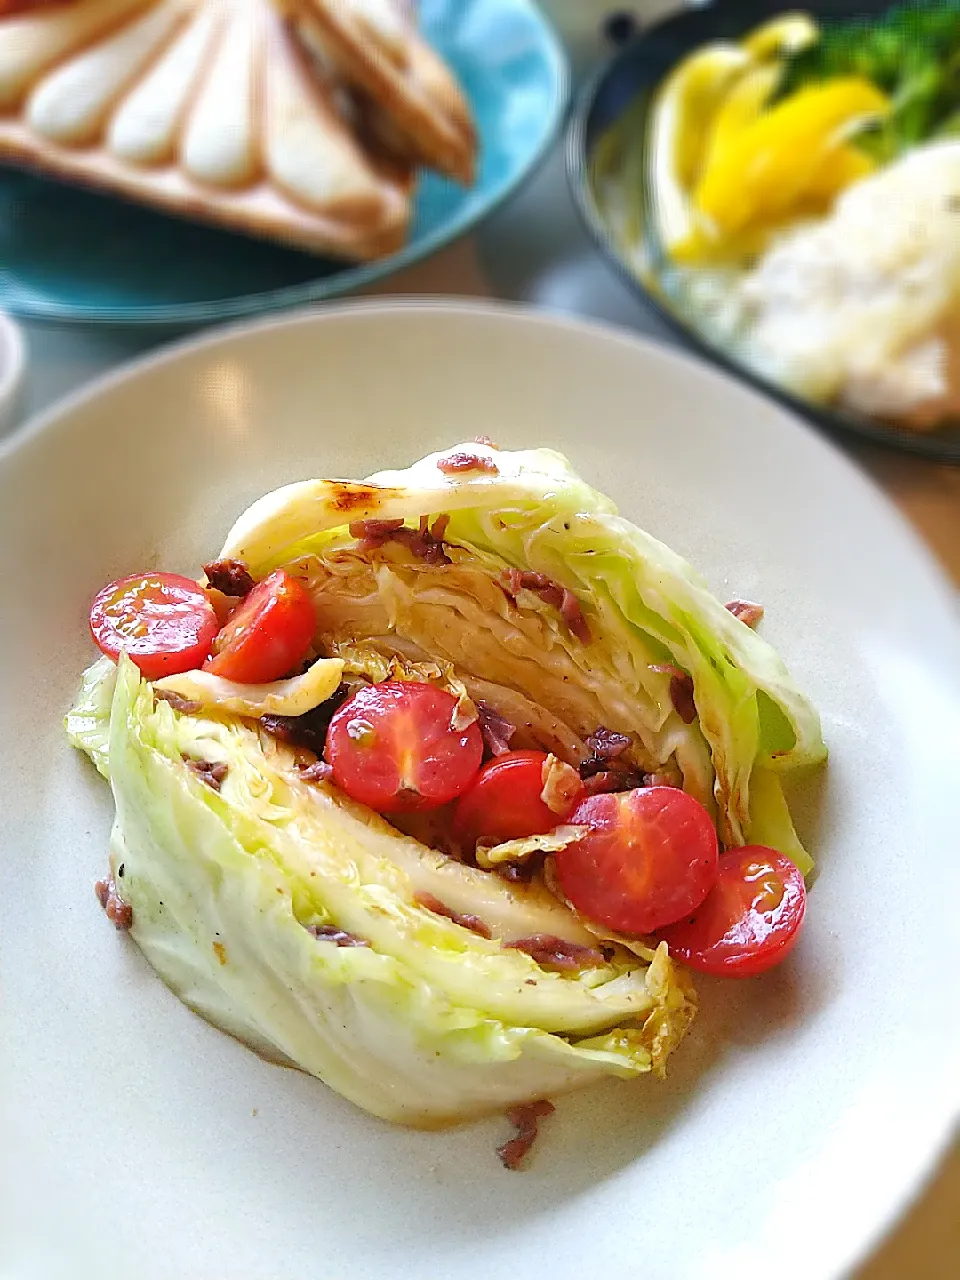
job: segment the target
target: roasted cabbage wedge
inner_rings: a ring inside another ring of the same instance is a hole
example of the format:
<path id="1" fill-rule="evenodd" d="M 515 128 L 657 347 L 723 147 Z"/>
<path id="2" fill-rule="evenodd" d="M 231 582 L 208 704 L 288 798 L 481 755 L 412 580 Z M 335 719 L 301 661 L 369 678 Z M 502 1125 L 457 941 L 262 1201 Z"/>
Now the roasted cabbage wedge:
<path id="1" fill-rule="evenodd" d="M 218 706 L 216 686 L 170 676 L 155 687 L 124 657 L 91 666 L 67 723 L 69 737 L 110 781 L 117 810 L 111 842 L 111 873 L 133 916 L 131 935 L 164 980 L 192 1009 L 268 1056 L 311 1072 L 359 1106 L 391 1121 L 426 1127 L 455 1122 L 614 1076 L 661 1073 L 695 1013 L 694 988 L 660 943 L 616 937 L 593 927 L 552 891 L 549 874 L 522 885 L 449 856 L 345 797 L 332 783 L 304 777 L 304 752 L 270 736 L 232 685 Z M 810 870 L 780 788 L 783 772 L 825 757 L 818 717 L 770 646 L 720 604 L 686 562 L 618 515 L 611 502 L 579 480 L 561 455 L 545 450 L 510 452 L 471 443 L 360 483 L 316 480 L 290 485 L 256 502 L 231 530 L 220 556 L 242 560 L 258 580 L 281 565 L 309 587 L 317 614 L 316 652 L 348 680 L 417 679 L 434 681 L 516 725 L 513 746 L 538 746 L 575 765 L 590 756 L 587 738 L 601 726 L 631 737 L 630 765 L 672 779 L 708 806 L 725 844 L 773 844 Z M 603 951 L 591 966 L 559 972 L 507 944 L 539 934 Z M 519 580 L 514 570 L 541 575 L 575 599 L 578 617 Z M 383 536 L 383 520 L 442 537 L 440 554 L 418 555 L 415 538 Z M 695 716 L 681 715 L 670 693 L 678 672 L 692 679 Z M 482 919 L 490 938 L 432 909 L 439 901 L 451 914 Z M 219 764 L 217 788 L 203 772 Z M 331 682 L 312 677 L 320 694 Z"/>

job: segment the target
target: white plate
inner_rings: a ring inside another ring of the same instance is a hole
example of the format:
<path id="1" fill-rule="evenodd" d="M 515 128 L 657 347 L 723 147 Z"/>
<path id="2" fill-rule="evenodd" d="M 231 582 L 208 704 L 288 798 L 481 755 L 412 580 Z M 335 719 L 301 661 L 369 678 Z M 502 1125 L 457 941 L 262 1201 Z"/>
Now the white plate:
<path id="1" fill-rule="evenodd" d="M 338 308 L 213 337 L 114 377 L 35 425 L 0 453 L 3 608 L 2 952 L 8 1116 L 0 1146 L 10 1178 L 0 1271 L 21 1280 L 209 1280 L 449 1280 L 643 1275 L 648 1280 L 836 1276 L 870 1245 L 917 1188 L 956 1118 L 960 1067 L 955 1014 L 960 646 L 952 596 L 914 537 L 850 464 L 779 408 L 696 363 L 614 332 L 492 308 L 385 305 Z M 195 573 L 247 502 L 278 483 L 311 475 L 358 476 L 481 432 L 511 446 L 555 445 L 632 517 L 700 565 L 721 594 L 760 598 L 769 610 L 764 627 L 822 710 L 833 759 L 820 787 L 802 796 L 806 831 L 822 863 L 801 945 L 785 968 L 748 984 L 700 983 L 702 1013 L 667 1083 L 614 1084 L 561 1102 L 525 1174 L 507 1174 L 493 1156 L 508 1127 L 497 1120 L 442 1134 L 410 1133 L 363 1116 L 312 1078 L 268 1065 L 185 1010 L 102 916 L 91 887 L 104 868 L 111 806 L 107 789 L 63 740 L 59 721 L 91 652 L 84 625 L 88 598 L 106 579 L 155 565 Z"/>

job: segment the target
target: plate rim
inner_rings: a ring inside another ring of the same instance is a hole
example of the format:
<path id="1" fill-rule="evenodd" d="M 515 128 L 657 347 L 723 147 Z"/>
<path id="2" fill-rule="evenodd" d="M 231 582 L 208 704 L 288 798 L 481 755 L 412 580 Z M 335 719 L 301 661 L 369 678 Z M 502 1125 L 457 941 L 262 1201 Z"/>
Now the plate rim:
<path id="1" fill-rule="evenodd" d="M 610 54 L 576 91 L 565 130 L 563 149 L 567 181 L 580 221 L 594 245 L 617 274 L 679 341 L 730 375 L 802 417 L 819 431 L 880 448 L 902 452 L 943 465 L 960 466 L 960 445 L 945 445 L 937 441 L 935 432 L 908 432 L 813 404 L 756 373 L 712 343 L 663 304 L 631 269 L 617 246 L 596 203 L 589 175 L 590 156 L 587 145 L 588 123 L 600 93 L 608 79 L 648 41 L 676 25 L 696 22 L 706 10 L 702 5 L 673 10 L 641 27 L 633 38 Z M 730 7 L 725 0 L 711 0 L 709 11 Z M 897 0 L 890 0 L 886 7 L 893 8 Z"/>
<path id="2" fill-rule="evenodd" d="M 525 304 L 488 299 L 426 297 L 354 299 L 323 308 L 305 308 L 279 315 L 260 316 L 184 338 L 106 373 L 35 415 L 0 443 L 0 481 L 17 462 L 30 465 L 29 452 L 48 443 L 70 419 L 116 389 L 131 385 L 150 373 L 174 370 L 182 360 L 231 348 L 237 341 L 288 330 L 316 327 L 369 315 L 376 318 L 413 312 L 438 318 L 463 317 L 561 331 L 643 352 L 646 358 L 689 370 L 693 368 L 708 380 L 733 386 L 738 393 L 779 415 L 787 432 L 803 436 L 822 464 L 839 468 L 847 481 L 869 496 L 876 511 L 924 563 L 928 573 L 928 589 L 934 590 L 946 606 L 941 621 L 960 646 L 960 616 L 955 607 L 956 590 L 941 564 L 912 525 L 874 481 L 830 440 L 811 430 L 799 416 L 723 370 L 691 354 L 609 322 L 541 310 Z M 853 1228 L 854 1233 L 838 1244 L 834 1257 L 845 1266 L 863 1262 L 879 1247 L 925 1193 L 955 1139 L 960 1097 L 954 1088 L 951 1115 L 945 1110 L 934 1134 L 927 1134 L 921 1154 L 902 1168 L 906 1176 L 865 1230 Z"/>
<path id="3" fill-rule="evenodd" d="M 366 263 L 344 264 L 343 268 L 323 278 L 218 300 L 124 307 L 68 304 L 44 299 L 1 299 L 4 310 L 16 319 L 46 325 L 61 325 L 99 330 L 123 327 L 152 330 L 206 325 L 265 315 L 340 298 L 390 278 L 458 241 L 490 216 L 535 175 L 562 134 L 572 99 L 572 74 L 569 54 L 554 23 L 536 0 L 509 0 L 510 4 L 524 11 L 538 31 L 537 45 L 543 65 L 549 69 L 553 88 L 552 105 L 537 141 L 526 158 L 483 198 L 476 207 L 446 220 L 420 239 L 409 241 L 393 255 Z M 107 192 L 99 192 L 106 199 L 114 198 Z"/>

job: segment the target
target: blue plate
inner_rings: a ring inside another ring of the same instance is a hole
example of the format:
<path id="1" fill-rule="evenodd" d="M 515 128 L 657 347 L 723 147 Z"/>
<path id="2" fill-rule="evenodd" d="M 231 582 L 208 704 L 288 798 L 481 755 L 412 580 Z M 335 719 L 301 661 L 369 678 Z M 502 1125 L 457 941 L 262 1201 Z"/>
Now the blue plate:
<path id="1" fill-rule="evenodd" d="M 364 287 L 416 262 L 467 231 L 508 196 L 545 155 L 562 122 L 569 89 L 567 60 L 559 40 L 532 0 L 420 0 L 421 23 L 426 36 L 457 73 L 469 99 L 479 131 L 481 151 L 477 184 L 468 192 L 430 173 L 420 182 L 410 240 L 401 252 L 375 263 L 351 266 L 171 218 L 118 200 L 13 171 L 0 171 L 0 306 L 23 318 L 90 324 L 190 326 L 260 313 L 337 296 Z"/>

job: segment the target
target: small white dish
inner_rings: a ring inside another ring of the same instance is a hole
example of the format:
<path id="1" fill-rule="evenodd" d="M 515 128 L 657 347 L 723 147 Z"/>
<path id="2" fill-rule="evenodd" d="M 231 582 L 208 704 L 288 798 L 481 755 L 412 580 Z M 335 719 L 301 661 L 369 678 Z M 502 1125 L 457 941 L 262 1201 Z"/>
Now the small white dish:
<path id="1" fill-rule="evenodd" d="M 0 311 L 0 436 L 6 434 L 16 423 L 26 364 L 26 346 L 23 334 L 19 326 L 7 313 Z"/>
<path id="2" fill-rule="evenodd" d="M 700 363 L 608 329 L 491 306 L 381 303 L 335 308 L 205 337 L 110 377 L 0 444 L 0 579 L 5 587 L 0 646 L 0 866 L 0 964 L 3 986 L 0 1140 L 0 1274 L 49 1280 L 273 1280 L 469 1280 L 518 1274 L 529 1280 L 578 1280 L 585 1273 L 677 1280 L 776 1275 L 779 1280 L 835 1280 L 872 1246 L 919 1189 L 957 1118 L 960 1064 L 956 1010 L 960 722 L 960 633 L 953 594 L 914 534 L 847 460 L 783 409 Z M 196 573 L 246 504 L 282 482 L 312 476 L 359 477 L 481 433 L 508 447 L 555 446 L 630 517 L 695 562 L 718 592 L 762 601 L 765 630 L 821 712 L 832 761 L 797 810 L 819 867 L 800 944 L 784 968 L 749 982 L 699 981 L 701 1012 L 666 1081 L 615 1082 L 559 1101 L 525 1173 L 506 1173 L 493 1154 L 509 1127 L 497 1119 L 441 1133 L 408 1132 L 360 1113 L 313 1078 L 268 1064 L 188 1011 L 104 918 L 91 888 L 104 869 L 113 806 L 108 788 L 66 743 L 61 720 L 93 651 L 86 628 L 90 597 L 106 580 L 151 567 Z"/>

